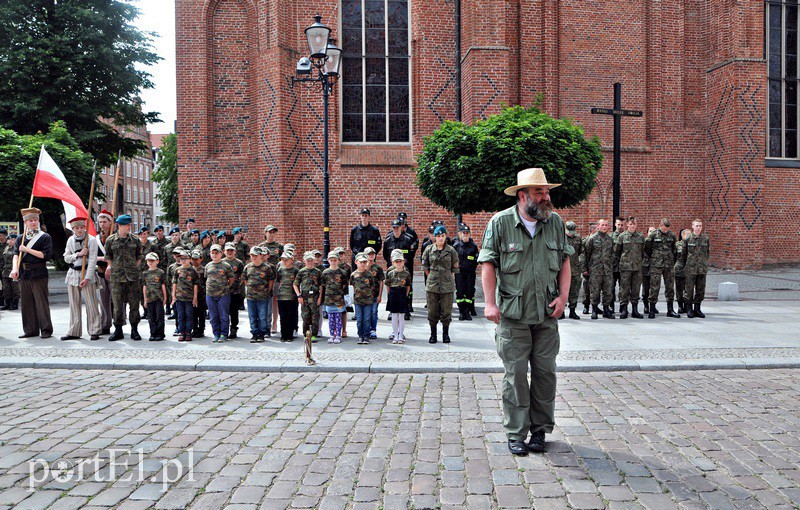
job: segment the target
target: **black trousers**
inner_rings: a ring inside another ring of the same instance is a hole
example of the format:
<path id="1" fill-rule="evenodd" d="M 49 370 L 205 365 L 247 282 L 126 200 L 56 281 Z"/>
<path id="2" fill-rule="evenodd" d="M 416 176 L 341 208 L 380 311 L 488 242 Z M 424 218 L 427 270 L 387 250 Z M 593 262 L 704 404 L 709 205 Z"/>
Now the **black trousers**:
<path id="1" fill-rule="evenodd" d="M 281 340 L 291 340 L 293 333 L 297 326 L 298 320 L 298 302 L 294 300 L 278 300 L 278 307 L 280 318 L 280 322 Z"/>
<path id="2" fill-rule="evenodd" d="M 467 271 L 461 270 L 459 273 L 455 274 L 456 292 L 456 301 L 460 308 L 463 303 L 468 307 L 474 303 L 476 272 L 475 270 Z"/>
<path id="3" fill-rule="evenodd" d="M 231 329 L 238 329 L 239 319 L 239 313 L 241 306 L 244 302 L 244 295 L 230 294 L 230 306 L 229 310 L 230 320 L 230 325 Z"/>
<path id="4" fill-rule="evenodd" d="M 205 300 L 205 296 L 198 296 L 198 307 L 193 307 L 193 311 L 194 321 L 193 330 L 201 332 L 205 332 L 204 331 L 206 324 L 206 320 L 205 316 L 207 309 L 207 305 Z"/>
<path id="5" fill-rule="evenodd" d="M 158 300 L 159 301 L 149 301 L 147 304 L 147 310 L 150 329 L 150 337 L 165 338 L 165 323 L 164 306 L 162 301 Z"/>

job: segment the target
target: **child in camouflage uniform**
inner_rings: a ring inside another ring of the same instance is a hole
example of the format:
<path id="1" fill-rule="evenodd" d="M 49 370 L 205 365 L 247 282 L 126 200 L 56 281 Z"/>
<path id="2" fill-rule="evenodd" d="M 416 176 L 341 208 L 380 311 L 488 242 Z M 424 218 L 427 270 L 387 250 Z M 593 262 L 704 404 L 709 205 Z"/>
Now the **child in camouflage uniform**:
<path id="1" fill-rule="evenodd" d="M 371 310 L 371 314 L 369 338 L 373 339 L 377 338 L 378 310 L 380 302 L 381 304 L 385 278 L 385 274 L 382 267 L 376 263 L 376 257 L 377 253 L 375 249 L 371 247 L 367 247 L 364 251 L 368 258 L 369 262 L 369 267 L 368 271 L 373 275 L 373 305 Z"/>
<path id="2" fill-rule="evenodd" d="M 324 297 L 324 307 L 328 317 L 330 336 L 327 343 L 340 343 L 342 332 L 342 316 L 346 308 L 344 298 L 348 290 L 348 277 L 345 271 L 339 267 L 339 252 L 333 251 L 328 254 L 328 259 L 330 267 L 324 270 L 322 274 L 322 282 Z"/>
<path id="3" fill-rule="evenodd" d="M 230 319 L 230 330 L 229 339 L 233 339 L 237 338 L 239 319 L 239 312 L 244 303 L 245 295 L 244 285 L 242 281 L 242 272 L 244 268 L 244 262 L 236 257 L 236 244 L 228 242 L 224 246 L 225 256 L 224 261 L 230 265 L 234 273 L 234 280 L 231 287 L 229 315 Z"/>
<path id="4" fill-rule="evenodd" d="M 315 265 L 315 255 L 311 252 L 306 252 L 303 257 L 305 267 L 299 271 L 293 285 L 301 308 L 301 315 L 303 322 L 303 335 L 310 330 L 312 343 L 317 341 L 319 318 L 319 307 L 322 301 L 321 291 L 320 293 L 322 275 L 320 270 Z"/>
<path id="5" fill-rule="evenodd" d="M 391 313 L 393 333 L 389 337 L 393 344 L 403 344 L 405 341 L 404 333 L 405 319 L 405 315 L 408 311 L 408 294 L 411 288 L 412 279 L 410 274 L 405 267 L 405 258 L 402 250 L 397 249 L 392 251 L 390 256 L 393 267 L 387 272 L 386 279 L 386 284 L 388 288 L 387 308 Z"/>
<path id="6" fill-rule="evenodd" d="M 180 257 L 184 249 L 178 246 L 170 247 L 171 245 L 166 248 L 168 255 L 173 257 L 174 261 L 167 267 L 166 274 L 166 283 L 170 296 L 169 296 L 171 315 L 167 315 L 166 319 L 175 319 L 176 329 L 172 336 L 180 337 L 178 326 L 177 312 L 175 310 L 172 304 L 175 300 L 171 296 L 172 289 L 175 275 L 175 270 L 181 266 Z M 187 262 L 191 264 L 189 257 L 187 253 Z"/>
<path id="7" fill-rule="evenodd" d="M 209 252 L 212 260 L 205 266 L 206 284 L 206 303 L 208 307 L 211 326 L 214 338 L 213 342 L 219 343 L 227 342 L 227 335 L 230 324 L 229 312 L 230 304 L 230 293 L 234 278 L 234 273 L 230 265 L 222 259 L 222 248 L 215 244 L 210 247 Z"/>
<path id="8" fill-rule="evenodd" d="M 164 304 L 167 295 L 166 290 L 166 276 L 164 271 L 158 268 L 159 260 L 158 254 L 154 252 L 149 252 L 145 258 L 147 263 L 148 269 L 142 273 L 144 303 L 147 313 L 150 329 L 150 341 L 161 341 L 165 339 L 164 308 Z"/>
<path id="9" fill-rule="evenodd" d="M 373 275 L 368 269 L 369 265 L 369 259 L 365 253 L 358 253 L 355 258 L 357 269 L 350 275 L 350 284 L 354 290 L 354 305 L 359 337 L 358 344 L 370 344 L 369 338 L 372 314 L 372 306 L 375 300 L 374 296 Z"/>
<path id="10" fill-rule="evenodd" d="M 175 252 L 179 259 L 179 265 L 175 267 L 171 266 L 172 272 L 172 305 L 177 317 L 178 341 L 191 341 L 191 334 L 194 321 L 194 311 L 197 307 L 199 298 L 199 285 L 200 277 L 192 266 L 190 257 L 188 252 L 177 248 Z"/>
<path id="11" fill-rule="evenodd" d="M 339 255 L 339 268 L 343 270 L 346 276 L 345 282 L 349 282 L 350 276 L 353 270 L 350 264 L 346 262 L 346 257 L 344 257 L 346 250 L 342 247 L 338 247 L 333 250 Z M 352 303 L 348 306 L 346 306 L 345 310 L 342 314 L 342 327 L 341 338 L 348 338 L 347 329 L 347 313 L 353 311 Z M 348 290 L 347 294 L 349 294 L 349 285 Z"/>
<path id="12" fill-rule="evenodd" d="M 193 310 L 193 314 L 194 320 L 192 338 L 200 338 L 204 337 L 204 332 L 206 323 L 206 319 L 205 315 L 207 310 L 206 297 L 206 282 L 205 267 L 202 263 L 202 252 L 199 248 L 191 251 L 191 263 L 198 276 L 198 301 Z"/>
<path id="13" fill-rule="evenodd" d="M 275 295 L 277 299 L 280 322 L 281 341 L 287 342 L 293 340 L 293 333 L 297 320 L 298 311 L 297 313 L 298 294 L 294 289 L 294 283 L 299 270 L 294 265 L 294 256 L 292 251 L 284 251 L 281 255 L 281 264 L 277 271 L 275 287 Z"/>
<path id="14" fill-rule="evenodd" d="M 271 336 L 269 306 L 272 300 L 272 292 L 276 277 L 275 269 L 271 264 L 264 262 L 265 250 L 258 246 L 253 246 L 249 253 L 251 261 L 243 268 L 242 279 L 246 287 L 247 307 L 252 338 L 251 343 L 265 342 L 265 336 Z"/>

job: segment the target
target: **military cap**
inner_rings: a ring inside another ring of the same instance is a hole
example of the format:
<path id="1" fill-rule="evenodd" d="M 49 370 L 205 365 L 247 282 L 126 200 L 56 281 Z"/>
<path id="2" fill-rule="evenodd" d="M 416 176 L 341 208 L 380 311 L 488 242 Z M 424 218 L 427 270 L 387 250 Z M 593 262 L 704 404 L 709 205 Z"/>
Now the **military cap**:
<path id="1" fill-rule="evenodd" d="M 21 209 L 21 213 L 24 220 L 33 219 L 38 219 L 42 212 L 40 209 L 33 207 L 29 208 Z"/>
<path id="2" fill-rule="evenodd" d="M 193 250 L 191 253 L 191 258 L 194 259 L 201 259 L 202 257 L 202 252 L 199 250 Z"/>
<path id="3" fill-rule="evenodd" d="M 125 214 L 118 216 L 115 220 L 117 224 L 122 225 L 127 225 L 131 224 L 133 220 L 131 216 L 126 214 Z"/>
<path id="4" fill-rule="evenodd" d="M 397 218 L 405 220 L 407 217 L 407 213 L 403 212 L 399 212 Z"/>
<path id="5" fill-rule="evenodd" d="M 396 260 L 404 260 L 405 258 L 401 250 L 397 249 L 393 250 L 392 251 L 390 257 L 392 261 L 392 262 Z"/>
<path id="6" fill-rule="evenodd" d="M 460 223 L 458 229 L 461 233 L 461 231 L 466 232 L 470 232 L 470 228 L 467 224 L 463 223 Z"/>
<path id="7" fill-rule="evenodd" d="M 277 231 L 278 231 L 277 227 L 276 227 L 273 225 L 268 225 L 264 228 L 264 232 Z"/>
<path id="8" fill-rule="evenodd" d="M 393 220 L 391 224 L 392 228 L 398 227 L 402 227 L 402 226 L 404 223 L 402 219 L 398 218 L 394 220 Z"/>
<path id="9" fill-rule="evenodd" d="M 432 225 L 436 226 L 437 225 L 443 225 L 444 223 L 444 221 L 442 220 L 433 220 L 432 223 Z"/>
<path id="10" fill-rule="evenodd" d="M 333 251 L 334 251 L 341 254 L 346 252 L 345 248 L 341 247 L 335 247 Z"/>
<path id="11" fill-rule="evenodd" d="M 257 246 L 254 246 L 250 248 L 249 254 L 252 255 L 263 255 L 263 251 L 261 247 Z"/>
<path id="12" fill-rule="evenodd" d="M 183 248 L 179 246 L 176 246 L 172 251 L 173 255 L 175 254 L 179 254 L 182 252 L 187 251 Z"/>
<path id="13" fill-rule="evenodd" d="M 357 262 L 362 261 L 368 262 L 369 259 L 365 253 L 361 252 L 362 253 L 358 253 L 355 257 L 355 261 Z"/>
<path id="14" fill-rule="evenodd" d="M 151 231 L 147 225 L 141 226 L 138 232 L 140 234 Z"/>
<path id="15" fill-rule="evenodd" d="M 173 255 L 176 255 L 182 257 L 191 257 L 191 254 L 189 250 L 187 250 L 180 248 L 175 248 L 177 249 L 173 250 Z"/>
<path id="16" fill-rule="evenodd" d="M 187 224 L 189 223 L 193 223 L 195 222 L 194 218 L 188 218 L 185 223 Z"/>
<path id="17" fill-rule="evenodd" d="M 0 235 L 8 235 L 8 230 L 5 228 L 0 228 Z"/>
<path id="18" fill-rule="evenodd" d="M 146 255 L 146 260 L 152 260 L 159 261 L 160 259 L 157 253 L 153 252 L 151 252 Z"/>
<path id="19" fill-rule="evenodd" d="M 566 229 L 572 231 L 576 230 L 577 226 L 575 222 L 573 221 L 567 221 L 565 225 Z"/>
<path id="20" fill-rule="evenodd" d="M 235 227 L 234 229 L 233 227 L 232 234 L 234 235 L 238 233 L 242 232 L 242 228 L 240 227 Z"/>
<path id="21" fill-rule="evenodd" d="M 281 254 L 281 258 L 284 259 L 293 259 L 294 257 L 294 253 L 291 251 L 285 251 Z"/>
<path id="22" fill-rule="evenodd" d="M 217 238 L 221 237 L 225 237 L 227 234 L 225 230 L 219 230 L 218 232 L 217 230 L 216 236 Z"/>
<path id="23" fill-rule="evenodd" d="M 224 244 L 224 250 L 236 250 L 236 245 L 233 243 L 232 243 L 229 242 Z"/>
<path id="24" fill-rule="evenodd" d="M 205 230 L 200 233 L 200 238 L 201 240 L 212 235 L 208 230 Z"/>
<path id="25" fill-rule="evenodd" d="M 174 233 L 180 233 L 180 228 L 176 226 L 176 227 L 171 228 L 169 232 L 170 235 Z"/>
<path id="26" fill-rule="evenodd" d="M 303 261 L 308 260 L 312 260 L 316 257 L 315 256 L 312 251 L 308 251 L 303 254 Z"/>
<path id="27" fill-rule="evenodd" d="M 334 250 L 335 251 L 330 251 L 327 256 L 327 259 L 336 258 L 334 259 L 339 259 L 339 254 L 338 252 Z"/>
<path id="28" fill-rule="evenodd" d="M 199 235 L 201 233 L 199 229 L 194 229 L 190 231 L 190 235 L 197 234 Z"/>
<path id="29" fill-rule="evenodd" d="M 368 247 L 362 252 L 368 255 L 369 254 L 375 254 L 376 252 L 376 251 L 372 246 Z"/>
<path id="30" fill-rule="evenodd" d="M 209 250 L 210 252 L 213 251 L 222 252 L 222 248 L 217 244 L 212 244 Z"/>
<path id="31" fill-rule="evenodd" d="M 315 249 L 310 252 L 316 257 L 317 256 L 321 256 L 323 255 L 321 251 L 317 249 Z"/>
<path id="32" fill-rule="evenodd" d="M 11 239 L 16 239 L 18 236 L 18 234 L 15 234 L 13 233 L 8 236 Z"/>
<path id="33" fill-rule="evenodd" d="M 435 227 L 434 232 L 433 231 L 434 236 L 445 234 L 448 233 L 446 229 L 443 225 L 439 225 Z"/>
<path id="34" fill-rule="evenodd" d="M 215 235 L 215 236 L 221 231 L 218 229 L 213 229 L 212 231 L 211 229 L 211 234 Z"/>
<path id="35" fill-rule="evenodd" d="M 369 209 L 367 208 L 362 208 L 359 214 L 362 214 L 371 215 L 371 213 Z"/>
<path id="36" fill-rule="evenodd" d="M 154 232 L 160 230 L 164 231 L 164 226 L 160 224 L 158 225 L 156 225 L 153 230 Z"/>

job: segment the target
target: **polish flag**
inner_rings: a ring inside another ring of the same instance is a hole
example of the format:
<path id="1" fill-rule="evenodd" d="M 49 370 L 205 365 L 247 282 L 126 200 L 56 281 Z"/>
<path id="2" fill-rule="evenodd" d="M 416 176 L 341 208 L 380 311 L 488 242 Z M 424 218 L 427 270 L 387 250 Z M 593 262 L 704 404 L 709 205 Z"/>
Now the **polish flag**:
<path id="1" fill-rule="evenodd" d="M 51 198 L 61 200 L 64 208 L 67 228 L 69 228 L 69 221 L 77 217 L 87 217 L 87 211 L 82 201 L 69 185 L 63 173 L 55 162 L 42 145 L 32 192 L 33 196 L 43 198 Z M 87 222 L 87 230 L 90 235 L 96 236 L 96 229 L 90 217 Z"/>

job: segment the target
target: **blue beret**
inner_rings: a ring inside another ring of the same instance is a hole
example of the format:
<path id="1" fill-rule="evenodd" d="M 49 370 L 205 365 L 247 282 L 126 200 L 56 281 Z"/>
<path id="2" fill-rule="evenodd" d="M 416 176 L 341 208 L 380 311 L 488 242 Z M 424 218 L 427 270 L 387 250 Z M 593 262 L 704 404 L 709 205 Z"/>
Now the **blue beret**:
<path id="1" fill-rule="evenodd" d="M 216 236 L 219 237 L 226 236 L 226 231 L 224 230 L 220 230 L 222 231 L 217 231 L 217 232 Z"/>
<path id="2" fill-rule="evenodd" d="M 242 229 L 241 227 L 237 227 L 232 230 L 232 234 L 234 234 L 234 235 L 242 231 Z"/>
<path id="3" fill-rule="evenodd" d="M 146 227 L 148 226 L 142 226 L 138 231 L 139 235 L 140 234 L 144 233 L 149 232 L 149 228 Z"/>
<path id="4" fill-rule="evenodd" d="M 131 224 L 133 220 L 131 216 L 126 214 L 125 214 L 118 216 L 116 219 L 116 223 L 120 225 L 127 225 Z"/>
<path id="5" fill-rule="evenodd" d="M 204 230 L 200 235 L 200 238 L 201 240 L 207 237 L 210 237 L 211 235 L 209 231 L 208 230 Z"/>
<path id="6" fill-rule="evenodd" d="M 446 229 L 443 225 L 439 225 L 434 229 L 434 233 L 433 231 L 434 236 L 447 233 Z"/>
<path id="7" fill-rule="evenodd" d="M 214 229 L 210 231 L 211 234 L 216 235 L 220 232 L 219 231 L 218 229 Z"/>
<path id="8" fill-rule="evenodd" d="M 190 222 L 194 223 L 196 221 L 192 218 L 188 218 L 186 221 L 186 225 L 187 224 Z"/>
<path id="9" fill-rule="evenodd" d="M 194 229 L 190 231 L 190 235 L 197 234 L 199 235 L 200 234 L 200 230 L 198 229 Z"/>
<path id="10" fill-rule="evenodd" d="M 176 226 L 177 227 L 173 227 L 169 232 L 170 235 L 174 233 L 178 233 L 180 232 L 180 228 Z"/>
<path id="11" fill-rule="evenodd" d="M 159 224 L 155 226 L 154 231 L 163 230 L 164 230 L 164 226 Z"/>

